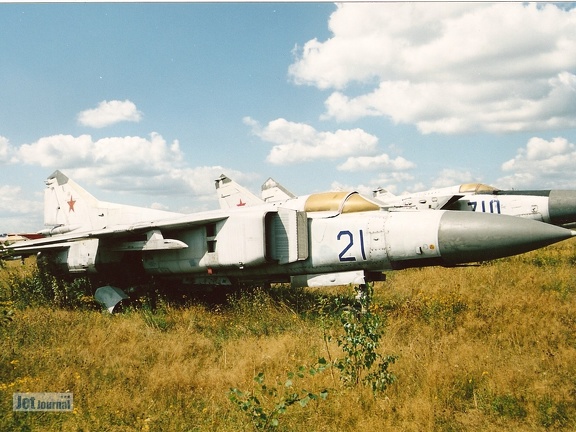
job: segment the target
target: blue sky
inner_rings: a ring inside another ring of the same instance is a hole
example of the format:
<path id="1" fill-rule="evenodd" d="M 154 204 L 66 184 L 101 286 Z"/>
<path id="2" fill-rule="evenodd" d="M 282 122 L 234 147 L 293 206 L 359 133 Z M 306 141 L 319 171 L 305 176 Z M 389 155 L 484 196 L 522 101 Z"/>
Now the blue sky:
<path id="1" fill-rule="evenodd" d="M 473 181 L 485 182 L 501 188 L 576 189 L 576 11 L 571 5 L 503 3 L 449 3 L 440 8 L 435 3 L 125 3 L 0 4 L 0 232 L 34 231 L 42 228 L 43 180 L 58 168 L 102 200 L 188 212 L 218 208 L 213 182 L 222 172 L 256 192 L 270 175 L 297 195 L 338 188 L 356 189 L 366 193 L 379 186 L 398 194 Z"/>

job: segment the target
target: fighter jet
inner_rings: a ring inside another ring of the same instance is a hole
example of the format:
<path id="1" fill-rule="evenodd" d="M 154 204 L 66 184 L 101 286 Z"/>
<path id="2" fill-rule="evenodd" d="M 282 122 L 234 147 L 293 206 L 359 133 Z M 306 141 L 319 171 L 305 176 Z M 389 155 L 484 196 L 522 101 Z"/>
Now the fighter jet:
<path id="1" fill-rule="evenodd" d="M 295 197 L 284 200 L 190 214 L 167 213 L 155 210 L 101 202 L 57 170 L 46 180 L 44 238 L 14 243 L 6 247 L 5 256 L 38 254 L 58 274 L 92 277 L 104 286 L 105 298 L 121 298 L 115 287 L 126 287 L 143 278 L 172 279 L 195 285 L 229 285 L 241 282 L 289 282 L 296 286 L 315 286 L 359 284 L 382 279 L 384 271 L 427 266 L 453 266 L 519 254 L 570 238 L 575 232 L 555 226 L 508 216 L 443 210 L 385 209 L 378 203 L 355 192 L 328 192 Z"/>
<path id="2" fill-rule="evenodd" d="M 467 211 L 472 211 L 482 213 L 502 214 L 532 219 L 569 228 L 576 226 L 576 190 L 501 190 L 491 186 L 479 183 L 468 183 L 455 186 L 410 194 L 396 196 L 382 189 L 377 189 L 373 194 L 373 198 L 385 206 L 410 207 L 418 209 L 437 209 Z"/>

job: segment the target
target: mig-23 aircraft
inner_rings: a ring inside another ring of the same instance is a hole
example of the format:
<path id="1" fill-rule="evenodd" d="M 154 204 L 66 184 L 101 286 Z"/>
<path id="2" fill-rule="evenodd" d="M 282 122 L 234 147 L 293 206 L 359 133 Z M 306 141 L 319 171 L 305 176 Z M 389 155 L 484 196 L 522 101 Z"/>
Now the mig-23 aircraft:
<path id="1" fill-rule="evenodd" d="M 99 201 L 60 171 L 56 171 L 46 180 L 44 217 L 47 226 L 41 239 L 16 242 L 3 248 L 2 257 L 38 255 L 58 274 L 89 277 L 105 286 L 99 288 L 101 301 L 111 310 L 119 299 L 116 286 L 125 288 L 142 279 L 174 279 L 193 285 L 229 285 L 237 283 L 291 283 L 296 286 L 318 286 L 352 284 L 361 285 L 374 280 L 383 280 L 383 271 L 437 265 L 447 267 L 519 254 L 570 238 L 576 233 L 564 228 L 509 216 L 441 210 L 385 209 L 378 203 L 355 192 L 326 192 L 249 205 L 243 199 L 233 208 L 187 214 L 173 213 Z"/>
<path id="2" fill-rule="evenodd" d="M 385 206 L 410 207 L 418 209 L 440 209 L 511 215 L 540 221 L 569 228 L 576 226 L 576 190 L 501 190 L 491 186 L 479 183 L 468 183 L 450 187 L 396 196 L 382 189 L 377 189 L 373 194 L 373 198 Z"/>

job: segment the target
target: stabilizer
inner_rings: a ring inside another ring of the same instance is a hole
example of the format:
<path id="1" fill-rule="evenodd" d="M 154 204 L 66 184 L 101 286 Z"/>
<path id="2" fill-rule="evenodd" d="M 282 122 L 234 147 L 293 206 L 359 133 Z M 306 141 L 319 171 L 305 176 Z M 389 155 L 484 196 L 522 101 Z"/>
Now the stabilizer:
<path id="1" fill-rule="evenodd" d="M 272 178 L 269 178 L 262 186 L 261 191 L 262 199 L 267 202 L 278 202 L 296 198 L 296 196 L 279 183 Z"/>
<path id="2" fill-rule="evenodd" d="M 73 231 L 80 232 L 103 229 L 114 225 L 133 224 L 137 222 L 164 219 L 181 216 L 182 214 L 147 208 L 104 202 L 97 199 L 75 182 L 59 171 L 55 171 L 46 181 L 46 186 L 44 200 L 44 223 L 47 228 L 41 232 L 45 235 L 51 235 L 62 234 Z"/>
<path id="3" fill-rule="evenodd" d="M 221 209 L 228 209 L 238 207 L 262 205 L 264 201 L 240 185 L 223 174 L 215 181 L 216 190 L 218 194 L 218 198 Z"/>

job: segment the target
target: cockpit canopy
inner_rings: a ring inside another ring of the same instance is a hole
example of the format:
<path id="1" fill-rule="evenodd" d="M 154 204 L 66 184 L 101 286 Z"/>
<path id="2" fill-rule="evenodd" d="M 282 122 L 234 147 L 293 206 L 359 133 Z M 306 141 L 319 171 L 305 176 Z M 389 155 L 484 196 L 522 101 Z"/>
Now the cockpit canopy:
<path id="1" fill-rule="evenodd" d="M 341 213 L 347 213 L 369 211 L 376 211 L 381 209 L 379 205 L 369 200 L 361 195 L 357 192 L 326 192 L 322 193 L 314 194 L 308 197 L 305 204 L 305 212 L 320 212 L 329 211 Z"/>
<path id="2" fill-rule="evenodd" d="M 459 193 L 467 193 L 488 194 L 494 194 L 500 190 L 496 188 L 485 184 L 479 183 L 468 183 L 460 185 Z"/>

